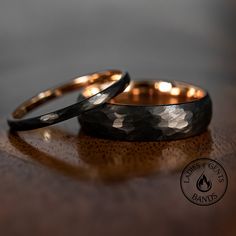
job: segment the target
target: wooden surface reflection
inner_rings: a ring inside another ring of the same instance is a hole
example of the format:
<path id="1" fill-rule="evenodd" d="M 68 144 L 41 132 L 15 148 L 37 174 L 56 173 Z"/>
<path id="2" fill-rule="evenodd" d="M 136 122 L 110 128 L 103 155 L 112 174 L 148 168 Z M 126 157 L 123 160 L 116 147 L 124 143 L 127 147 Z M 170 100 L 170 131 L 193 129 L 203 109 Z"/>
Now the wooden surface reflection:
<path id="1" fill-rule="evenodd" d="M 188 139 L 178 141 L 166 142 L 125 142 L 101 139 L 88 136 L 81 132 L 78 137 L 71 137 L 58 129 L 49 129 L 34 131 L 31 132 L 30 142 L 25 141 L 21 134 L 13 133 L 9 133 L 8 136 L 9 141 L 13 148 L 20 152 L 20 156 L 29 160 L 35 161 L 40 164 L 69 176 L 83 180 L 119 181 L 131 178 L 163 173 L 169 173 L 183 169 L 184 166 L 192 160 L 201 156 L 209 156 L 212 150 L 212 142 L 210 132 L 208 131 L 198 136 Z M 61 150 L 62 153 L 58 154 L 58 150 Z M 45 150 L 46 146 L 50 150 Z M 71 154 L 68 156 L 68 151 Z"/>
<path id="2" fill-rule="evenodd" d="M 0 204 L 3 204 L 0 213 L 0 221 L 4 235 L 18 235 L 19 230 L 27 234 L 42 235 L 66 235 L 78 232 L 84 235 L 96 235 L 97 229 L 90 226 L 91 222 L 97 224 L 99 234 L 118 235 L 125 234 L 129 231 L 131 235 L 144 235 L 146 231 L 151 229 L 151 236 L 161 231 L 171 235 L 183 232 L 188 235 L 194 228 L 195 232 L 209 231 L 215 234 L 228 233 L 228 229 L 234 226 L 235 206 L 234 193 L 236 193 L 236 188 L 234 184 L 236 163 L 235 161 L 236 145 L 234 138 L 236 134 L 235 128 L 228 129 L 230 122 L 224 127 L 218 124 L 219 119 L 210 126 L 208 131 L 198 136 L 181 140 L 165 142 L 124 142 L 93 138 L 75 130 L 75 123 L 71 128 L 62 126 L 46 128 L 28 132 L 10 133 L 4 120 L 1 121 L 0 138 L 1 168 L 0 179 Z M 179 182 L 181 172 L 185 165 L 192 160 L 201 157 L 206 157 L 218 160 L 224 167 L 229 177 L 229 188 L 221 201 L 212 206 L 201 208 L 190 203 L 183 195 L 180 189 Z M 167 226 L 172 218 L 174 222 L 171 228 Z M 5 222 L 9 222 L 14 227 L 10 227 Z M 200 224 L 200 228 L 196 222 L 195 217 Z M 189 220 L 186 227 L 186 216 Z M 64 228 L 70 224 L 71 228 Z M 16 222 L 14 217 L 19 217 Z M 230 231 L 235 232 L 233 227 Z"/>

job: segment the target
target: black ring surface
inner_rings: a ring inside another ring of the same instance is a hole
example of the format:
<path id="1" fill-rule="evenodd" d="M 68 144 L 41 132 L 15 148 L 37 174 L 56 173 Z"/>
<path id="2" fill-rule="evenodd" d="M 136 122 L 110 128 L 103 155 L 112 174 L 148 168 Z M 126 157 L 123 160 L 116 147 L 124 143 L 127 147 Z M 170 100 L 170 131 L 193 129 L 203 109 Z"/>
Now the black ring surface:
<path id="1" fill-rule="evenodd" d="M 138 106 L 113 104 L 111 103 L 105 103 L 103 106 L 84 113 L 78 117 L 79 121 L 84 132 L 90 135 L 103 138 L 132 141 L 144 141 L 167 140 L 173 140 L 185 138 L 193 136 L 205 131 L 211 120 L 212 114 L 212 102 L 208 93 L 206 92 L 205 96 L 197 100 L 178 104 L 156 105 L 142 105 Z M 163 114 L 166 113 L 164 112 L 173 114 L 173 117 L 176 116 L 176 127 L 170 127 L 168 120 Z M 180 122 L 185 122 L 182 129 Z M 81 94 L 78 99 L 81 99 Z M 183 119 L 178 117 L 185 117 Z"/>
<path id="2" fill-rule="evenodd" d="M 15 131 L 22 131 L 35 129 L 44 127 L 52 125 L 80 115 L 82 113 L 89 110 L 100 106 L 104 103 L 117 95 L 123 91 L 128 85 L 130 81 L 129 73 L 122 72 L 121 78 L 105 89 L 96 94 L 92 96 L 67 107 L 39 116 L 31 118 L 23 119 L 16 119 L 11 116 L 7 121 L 11 129 Z M 106 95 L 102 103 L 98 102 L 102 95 Z M 41 119 L 45 117 L 49 119 Z M 94 73 L 100 73 L 99 71 Z"/>

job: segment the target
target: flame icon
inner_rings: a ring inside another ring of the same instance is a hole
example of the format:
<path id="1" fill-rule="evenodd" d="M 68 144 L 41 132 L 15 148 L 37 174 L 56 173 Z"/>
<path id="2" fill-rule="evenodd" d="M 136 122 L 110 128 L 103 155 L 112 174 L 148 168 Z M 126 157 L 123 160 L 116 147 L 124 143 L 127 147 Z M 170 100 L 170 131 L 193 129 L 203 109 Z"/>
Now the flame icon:
<path id="1" fill-rule="evenodd" d="M 202 175 L 198 178 L 196 186 L 198 190 L 202 192 L 206 192 L 210 190 L 212 186 L 212 182 L 209 180 L 207 178 L 203 172 Z"/>

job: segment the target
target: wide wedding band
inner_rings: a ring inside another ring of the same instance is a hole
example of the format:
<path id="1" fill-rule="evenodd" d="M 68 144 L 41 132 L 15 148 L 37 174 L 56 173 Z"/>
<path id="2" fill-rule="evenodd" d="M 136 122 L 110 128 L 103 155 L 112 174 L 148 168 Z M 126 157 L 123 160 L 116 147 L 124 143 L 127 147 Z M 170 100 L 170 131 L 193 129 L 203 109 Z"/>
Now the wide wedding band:
<path id="1" fill-rule="evenodd" d="M 86 112 L 79 117 L 79 121 L 85 133 L 104 138 L 123 140 L 138 140 L 142 141 L 149 140 L 171 140 L 184 138 L 196 135 L 204 131 L 210 122 L 212 115 L 212 103 L 209 95 L 207 91 L 197 86 L 182 82 L 158 80 L 152 80 L 148 81 L 132 81 L 125 91 L 104 104 L 103 106 Z M 91 95 L 92 89 L 87 87 L 79 96 L 78 101 Z"/>
<path id="2" fill-rule="evenodd" d="M 128 86 L 130 79 L 128 73 L 123 72 L 119 70 L 108 70 L 106 71 L 98 72 L 78 77 L 64 84 L 58 86 L 54 88 L 46 90 L 40 93 L 26 101 L 18 107 L 16 109 L 11 115 L 8 120 L 8 123 L 11 129 L 18 131 L 29 130 L 43 127 L 51 125 L 77 116 L 84 112 L 89 110 L 109 100 L 115 96 L 120 93 Z M 74 104 L 64 108 L 45 114 L 31 118 L 22 119 L 24 116 L 36 108 L 56 98 L 74 91 L 82 89 L 82 88 L 86 88 L 92 91 L 91 95 Z"/>

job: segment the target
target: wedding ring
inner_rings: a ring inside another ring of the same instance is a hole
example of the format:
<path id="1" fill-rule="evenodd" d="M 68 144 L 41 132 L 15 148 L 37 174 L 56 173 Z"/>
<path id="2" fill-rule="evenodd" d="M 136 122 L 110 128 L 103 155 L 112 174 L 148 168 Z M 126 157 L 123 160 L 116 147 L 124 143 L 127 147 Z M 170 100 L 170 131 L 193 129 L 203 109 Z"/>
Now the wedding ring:
<path id="1" fill-rule="evenodd" d="M 96 136 L 105 138 L 123 140 L 168 140 L 181 139 L 196 135 L 204 131 L 209 124 L 212 116 L 212 104 L 211 99 L 207 91 L 197 86 L 183 82 L 158 80 L 152 80 L 148 81 L 132 81 L 125 91 L 104 104 L 103 106 L 86 112 L 79 117 L 79 121 L 85 133 Z M 79 100 L 89 97 L 92 92 L 92 88 L 85 88 L 79 96 Z"/>
<path id="2" fill-rule="evenodd" d="M 129 83 L 130 79 L 128 73 L 125 73 L 119 70 L 108 70 L 106 71 L 98 72 L 83 76 L 78 77 L 64 84 L 58 86 L 54 88 L 46 90 L 40 93 L 26 101 L 18 107 L 16 109 L 12 114 L 8 120 L 8 123 L 11 129 L 17 131 L 29 130 L 44 127 L 58 123 L 63 121 L 77 116 L 84 112 L 100 105 L 109 100 L 115 96 L 120 93 L 126 88 Z M 80 89 L 82 88 L 86 88 L 91 91 L 90 96 L 87 92 L 87 97 L 76 103 L 67 107 L 45 114 L 31 118 L 22 119 L 23 117 L 36 108 L 52 100 L 61 96 Z"/>

